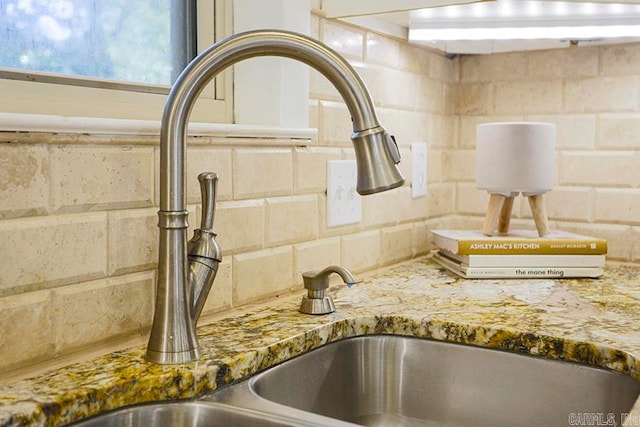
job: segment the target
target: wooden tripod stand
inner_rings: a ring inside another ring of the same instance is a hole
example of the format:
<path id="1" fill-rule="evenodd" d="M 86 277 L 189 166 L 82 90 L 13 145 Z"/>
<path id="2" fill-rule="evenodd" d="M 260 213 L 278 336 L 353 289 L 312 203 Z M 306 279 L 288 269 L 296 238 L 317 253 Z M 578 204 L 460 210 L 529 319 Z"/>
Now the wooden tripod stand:
<path id="1" fill-rule="evenodd" d="M 500 194 L 490 194 L 489 204 L 482 229 L 483 234 L 490 236 L 494 235 L 497 230 L 497 234 L 506 234 L 509 230 L 512 211 L 515 195 L 514 194 L 507 196 Z M 549 234 L 549 228 L 547 215 L 544 201 L 543 194 L 529 195 L 522 194 L 528 199 L 538 233 L 541 237 Z"/>

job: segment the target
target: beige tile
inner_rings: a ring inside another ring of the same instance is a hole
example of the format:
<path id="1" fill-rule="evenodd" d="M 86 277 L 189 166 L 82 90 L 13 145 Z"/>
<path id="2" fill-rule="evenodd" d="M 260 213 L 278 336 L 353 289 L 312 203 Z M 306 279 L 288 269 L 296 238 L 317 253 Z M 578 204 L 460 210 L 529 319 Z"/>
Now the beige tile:
<path id="1" fill-rule="evenodd" d="M 436 62 L 433 58 L 437 55 L 422 48 L 402 43 L 400 45 L 399 56 L 400 68 L 406 71 L 428 75 L 430 75 L 432 61 Z"/>
<path id="2" fill-rule="evenodd" d="M 0 269 L 0 295 L 10 293 L 27 286 L 31 289 L 35 289 L 46 284 L 61 284 L 105 276 L 107 271 L 107 222 L 105 213 L 94 213 L 0 221 L 0 257 L 2 261 Z"/>
<path id="3" fill-rule="evenodd" d="M 420 256 L 426 254 L 431 250 L 430 237 L 430 223 L 426 222 L 420 222 L 414 223 L 413 234 L 413 254 L 416 256 Z"/>
<path id="4" fill-rule="evenodd" d="M 320 73 L 314 69 L 310 69 L 310 97 L 313 99 L 329 100 L 338 101 L 342 99 L 338 91 L 330 81 Z"/>
<path id="5" fill-rule="evenodd" d="M 208 322 L 202 317 L 204 316 L 223 311 L 231 308 L 232 304 L 232 256 L 226 257 L 223 254 L 223 261 L 219 264 L 217 273 L 208 297 L 202 310 L 201 321 L 197 324 L 203 324 Z"/>
<path id="6" fill-rule="evenodd" d="M 475 149 L 473 150 L 455 150 L 451 152 L 451 160 L 452 164 L 451 171 L 451 178 L 457 181 L 471 181 L 475 182 Z"/>
<path id="7" fill-rule="evenodd" d="M 375 105 L 379 105 L 384 89 L 384 73 L 386 68 L 376 65 L 352 60 L 351 65 L 364 83 Z"/>
<path id="8" fill-rule="evenodd" d="M 410 185 L 405 186 L 386 192 L 376 194 L 363 198 L 363 225 L 367 228 L 372 228 L 376 226 L 394 224 L 422 219 L 427 219 L 429 212 L 430 199 L 426 197 L 413 198 Z M 428 182 L 427 189 L 431 185 Z"/>
<path id="9" fill-rule="evenodd" d="M 219 177 L 217 187 L 216 200 L 227 200 L 232 199 L 233 195 L 232 186 L 232 152 L 231 148 L 216 148 L 208 146 L 188 145 L 187 152 L 187 168 L 185 178 L 187 203 L 201 204 L 201 192 L 198 177 L 199 174 L 205 172 L 213 172 L 217 173 Z M 155 184 L 155 204 L 159 206 L 159 200 L 160 152 L 159 147 L 155 147 L 155 175 L 157 178 Z"/>
<path id="10" fill-rule="evenodd" d="M 317 196 L 313 195 L 307 195 L 303 196 L 299 196 L 276 198 L 270 198 L 266 200 L 266 227 L 265 244 L 268 246 L 276 246 L 289 243 L 294 243 L 317 238 L 318 234 L 318 203 Z"/>
<path id="11" fill-rule="evenodd" d="M 598 124 L 597 143 L 598 148 L 613 149 L 632 149 L 637 150 L 640 145 L 640 114 L 604 114 L 599 116 Z"/>
<path id="12" fill-rule="evenodd" d="M 327 102 L 321 102 L 319 106 L 320 112 L 320 117 L 319 140 L 321 145 L 345 147 L 353 146 L 350 139 L 354 129 L 349 111 L 345 105 L 341 103 Z"/>
<path id="13" fill-rule="evenodd" d="M 460 61 L 449 59 L 439 53 L 431 53 L 431 65 L 429 71 L 429 76 L 438 80 L 449 82 L 458 82 L 460 74 Z"/>
<path id="14" fill-rule="evenodd" d="M 401 206 L 406 206 L 403 195 L 400 191 L 395 190 L 369 195 L 362 198 L 362 223 L 366 228 L 378 227 L 397 223 L 401 217 Z"/>
<path id="15" fill-rule="evenodd" d="M 321 18 L 318 16 L 312 13 L 311 15 L 310 28 L 310 36 L 318 40 L 322 39 L 321 38 Z"/>
<path id="16" fill-rule="evenodd" d="M 600 75 L 636 75 L 640 74 L 640 43 L 630 43 L 628 44 L 623 44 L 600 47 L 601 57 Z"/>
<path id="17" fill-rule="evenodd" d="M 456 114 L 477 116 L 478 115 L 488 115 L 493 113 L 494 93 L 493 85 L 488 83 L 464 83 L 456 86 L 454 91 L 455 101 L 454 106 Z"/>
<path id="18" fill-rule="evenodd" d="M 400 55 L 401 47 L 400 43 L 395 40 L 388 37 L 381 36 L 374 33 L 367 33 L 365 40 L 365 59 L 367 62 L 379 64 L 390 67 L 399 68 L 400 64 Z"/>
<path id="19" fill-rule="evenodd" d="M 578 49 L 562 49 L 538 51 L 529 52 L 527 55 L 527 77 L 531 79 L 547 79 L 593 77 L 598 74 L 598 47 L 582 47 Z"/>
<path id="20" fill-rule="evenodd" d="M 234 255 L 233 260 L 233 302 L 235 306 L 285 293 L 290 289 L 293 275 L 292 258 L 292 249 L 290 245 L 277 248 L 273 248 L 260 251 Z"/>
<path id="21" fill-rule="evenodd" d="M 341 256 L 342 258 L 341 265 L 355 273 L 376 268 L 379 264 L 380 254 L 380 230 L 372 230 L 361 233 L 346 235 L 341 238 Z"/>
<path id="22" fill-rule="evenodd" d="M 630 260 L 637 263 L 640 262 L 640 227 L 632 227 L 630 232 L 623 233 L 623 238 L 630 240 L 630 244 L 626 245 L 622 244 L 616 246 L 616 248 L 629 248 L 631 253 L 627 257 L 625 251 L 620 251 L 622 252 L 619 258 L 623 260 Z M 615 256 L 612 252 L 612 244 L 609 240 L 609 249 L 610 257 L 612 258 Z"/>
<path id="23" fill-rule="evenodd" d="M 105 341 L 120 335 L 139 332 L 151 325 L 154 303 L 154 272 L 142 272 L 129 275 L 83 283 L 57 288 L 53 291 L 51 300 L 52 320 L 55 330 L 56 347 L 62 351 L 96 342 Z"/>
<path id="24" fill-rule="evenodd" d="M 593 223 L 583 224 L 572 222 L 559 223 L 558 228 L 564 230 L 606 239 L 607 243 L 608 251 L 606 256 L 608 260 L 630 260 L 635 246 L 637 249 L 637 237 L 632 231 L 633 228 L 628 225 L 604 224 Z"/>
<path id="25" fill-rule="evenodd" d="M 239 201 L 221 202 L 217 207 L 214 228 L 217 234 L 217 239 L 223 251 L 223 255 L 255 250 L 263 248 L 264 244 L 265 228 L 265 204 L 263 200 L 247 200 L 245 201 Z"/>
<path id="26" fill-rule="evenodd" d="M 6 371 L 13 368 L 24 367 L 30 361 L 49 359 L 55 350 L 53 327 L 51 320 L 51 296 L 49 291 L 36 291 L 0 298 L 0 354 L 0 372 Z"/>
<path id="27" fill-rule="evenodd" d="M 413 224 L 405 224 L 381 229 L 380 236 L 380 241 L 381 255 L 380 260 L 382 265 L 389 265 L 411 257 L 413 254 Z"/>
<path id="28" fill-rule="evenodd" d="M 444 215 L 452 214 L 455 212 L 454 207 L 455 202 L 454 198 L 455 190 L 455 183 L 435 183 L 428 186 L 428 217 L 431 218 Z"/>
<path id="29" fill-rule="evenodd" d="M 596 127 L 596 116 L 591 114 L 577 115 L 565 114 L 559 115 L 530 115 L 526 116 L 526 121 L 535 121 L 553 123 L 556 125 L 556 145 L 558 149 L 591 149 L 595 148 Z"/>
<path id="30" fill-rule="evenodd" d="M 458 183 L 456 186 L 456 214 L 471 214 L 485 216 L 488 204 L 489 196 L 486 191 L 480 190 L 475 187 L 475 182 L 471 183 Z"/>
<path id="31" fill-rule="evenodd" d="M 437 114 L 445 114 L 448 112 L 447 107 L 449 91 L 447 90 L 448 84 L 423 76 L 419 76 L 417 80 L 418 84 L 418 90 L 417 92 L 414 86 L 407 89 L 416 93 L 415 108 L 421 111 L 429 112 Z"/>
<path id="32" fill-rule="evenodd" d="M 294 194 L 322 193 L 326 191 L 327 181 L 327 162 L 330 160 L 340 160 L 342 155 L 340 148 L 313 147 L 302 147 L 294 149 L 294 158 L 293 162 L 294 176 Z"/>
<path id="33" fill-rule="evenodd" d="M 544 194 L 544 198 L 548 217 L 554 220 L 574 220 L 586 222 L 591 222 L 593 219 L 593 194 L 591 188 L 579 187 L 555 187 L 553 190 Z M 532 217 L 528 202 L 523 204 L 523 207 L 526 203 L 527 213 L 527 217 Z"/>
<path id="34" fill-rule="evenodd" d="M 394 109 L 380 108 L 376 110 L 381 124 L 390 134 L 394 136 L 399 147 L 408 147 L 410 144 L 427 140 L 431 131 L 431 115 L 422 112 L 418 112 Z"/>
<path id="35" fill-rule="evenodd" d="M 457 106 L 455 97 L 457 84 L 453 83 L 448 83 L 444 85 L 445 99 L 445 111 L 441 113 L 448 115 L 452 115 L 456 114 L 456 110 Z"/>
<path id="36" fill-rule="evenodd" d="M 524 115 L 492 116 L 463 116 L 465 115 L 459 117 L 458 127 L 459 125 L 458 138 L 456 142 L 456 147 L 461 148 L 471 148 L 475 149 L 476 141 L 476 132 L 478 124 L 497 122 L 505 122 L 524 121 Z"/>
<path id="37" fill-rule="evenodd" d="M 233 185 L 234 199 L 242 199 L 288 195 L 292 194 L 293 176 L 293 170 L 292 163 L 293 157 L 291 149 L 269 148 L 260 149 L 248 148 L 233 149 Z"/>
<path id="38" fill-rule="evenodd" d="M 555 81 L 535 80 L 520 80 L 522 81 L 500 82 L 495 84 L 495 113 L 507 115 L 520 114 L 538 114 L 542 113 L 546 114 L 560 112 L 562 108 L 562 82 L 559 80 Z"/>
<path id="39" fill-rule="evenodd" d="M 320 121 L 319 102 L 314 99 L 309 99 L 309 127 L 312 128 L 318 129 Z M 317 133 L 312 138 L 312 144 L 317 146 L 319 137 Z"/>
<path id="40" fill-rule="evenodd" d="M 50 174 L 48 156 L 48 152 L 45 146 L 40 145 L 12 144 L 0 144 L 0 201 L 0 219 L 46 214 L 49 203 L 49 188 Z"/>
<path id="41" fill-rule="evenodd" d="M 349 26 L 340 24 L 335 21 L 323 20 L 323 42 L 341 54 L 349 58 L 354 59 L 362 60 L 363 56 L 365 39 L 364 32 Z"/>
<path id="42" fill-rule="evenodd" d="M 636 189 L 595 189 L 595 221 L 607 222 L 621 224 L 639 224 L 640 200 L 640 190 Z"/>
<path id="43" fill-rule="evenodd" d="M 411 221 L 424 220 L 428 218 L 430 201 L 427 195 L 413 199 L 410 187 L 397 190 L 403 193 L 403 197 L 407 200 L 409 208 L 407 211 L 403 211 L 403 215 L 401 217 L 401 221 Z M 427 184 L 428 189 L 429 184 Z"/>
<path id="44" fill-rule="evenodd" d="M 401 162 L 397 165 L 401 173 L 405 179 L 405 186 L 411 186 L 412 180 L 412 173 L 413 167 L 412 160 L 412 156 L 410 147 L 399 147 L 399 151 L 401 158 Z M 426 174 L 426 164 L 424 169 Z"/>
<path id="45" fill-rule="evenodd" d="M 426 120 L 422 114 L 422 122 L 429 125 L 429 132 L 427 137 L 425 140 L 429 142 L 429 148 L 448 148 L 454 146 L 455 141 L 454 136 L 454 125 L 455 121 L 453 116 L 440 114 L 430 114 L 430 120 Z"/>
<path id="46" fill-rule="evenodd" d="M 570 80 L 566 81 L 564 87 L 564 108 L 566 112 L 580 113 L 587 112 L 602 112 L 607 113 L 631 111 L 637 111 L 639 102 L 638 93 L 638 79 L 635 76 L 631 77 L 605 77 Z"/>
<path id="47" fill-rule="evenodd" d="M 187 202 L 201 204 L 201 195 L 199 182 L 197 178 L 200 173 L 205 172 L 216 172 L 219 177 L 217 185 L 217 191 L 216 200 L 230 200 L 232 197 L 232 155 L 231 149 L 227 148 L 195 147 L 190 147 L 187 151 L 187 172 L 186 176 L 187 194 Z"/>
<path id="48" fill-rule="evenodd" d="M 107 147 L 98 147 L 68 145 L 52 147 L 50 154 L 53 209 L 60 212 L 73 212 L 130 207 L 144 207 L 153 205 L 154 193 L 154 155 L 152 147 L 133 147 L 129 146 Z"/>
<path id="49" fill-rule="evenodd" d="M 322 239 L 294 245 L 293 250 L 293 271 L 294 275 L 293 279 L 294 287 L 297 289 L 302 286 L 302 272 L 309 271 L 320 270 L 331 265 L 340 265 L 341 259 L 341 242 L 339 237 L 331 237 L 333 238 Z"/>
<path id="50" fill-rule="evenodd" d="M 158 224 L 157 208 L 108 212 L 108 275 L 120 274 L 137 270 L 155 268 L 158 258 Z"/>
<path id="51" fill-rule="evenodd" d="M 438 150 L 433 150 L 429 149 L 427 157 L 427 184 L 437 182 L 442 182 L 451 178 L 449 171 L 450 171 L 451 156 L 449 156 L 448 151 Z"/>
<path id="52" fill-rule="evenodd" d="M 461 81 L 466 83 L 475 82 L 492 82 L 504 80 L 520 80 L 524 79 L 526 72 L 526 61 L 527 57 L 526 53 L 502 53 L 504 54 L 484 55 L 473 55 L 461 56 L 460 61 Z"/>
<path id="53" fill-rule="evenodd" d="M 418 95 L 418 89 L 421 82 L 421 75 L 403 71 L 386 68 L 382 72 L 382 91 L 379 102 L 382 107 L 412 110 L 422 107 L 418 104 L 419 100 Z"/>
<path id="54" fill-rule="evenodd" d="M 637 153 L 629 151 L 616 151 L 600 152 L 596 151 L 584 152 L 575 152 L 565 151 L 560 154 L 559 159 L 560 177 L 555 181 L 562 185 L 585 185 L 608 186 L 636 186 L 640 184 L 640 170 L 637 165 L 640 160 Z"/>
<path id="55" fill-rule="evenodd" d="M 457 228 L 464 229 L 470 229 L 481 230 L 484 220 L 484 215 L 480 216 L 460 215 L 454 215 L 456 216 L 446 218 L 445 222 L 447 225 L 440 228 L 446 228 L 453 229 Z"/>

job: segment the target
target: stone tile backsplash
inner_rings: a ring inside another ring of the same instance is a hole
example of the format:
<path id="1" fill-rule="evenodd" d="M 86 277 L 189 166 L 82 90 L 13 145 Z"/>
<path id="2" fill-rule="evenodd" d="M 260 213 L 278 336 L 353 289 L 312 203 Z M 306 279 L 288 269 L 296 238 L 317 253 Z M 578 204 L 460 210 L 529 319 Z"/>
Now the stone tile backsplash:
<path id="1" fill-rule="evenodd" d="M 300 272 L 340 263 L 357 274 L 428 252 L 430 228 L 480 226 L 488 197 L 474 187 L 475 127 L 480 122 L 523 120 L 548 121 L 558 124 L 558 153 L 556 187 L 546 198 L 552 226 L 601 236 L 610 240 L 610 258 L 640 262 L 640 79 L 640 44 L 446 58 L 442 55 L 354 27 L 313 16 L 312 32 L 352 61 L 373 95 L 381 122 L 398 137 L 407 184 L 394 191 L 363 198 L 362 222 L 331 228 L 326 227 L 326 161 L 354 158 L 349 138 L 352 128 L 348 111 L 330 82 L 312 70 L 310 82 L 310 125 L 318 128 L 318 136 L 310 139 L 240 140 L 223 136 L 199 140 L 189 145 L 187 195 L 191 228 L 200 221 L 198 173 L 208 170 L 220 173 L 215 227 L 225 256 L 204 313 L 212 313 L 302 289 Z M 1 133 L 0 168 L 0 373 L 6 374 L 98 345 L 137 336 L 144 342 L 152 317 L 157 249 L 159 150 L 156 140 L 118 135 L 80 135 L 18 134 Z M 428 197 L 411 198 L 411 142 L 428 142 Z M 515 224 L 526 225 L 531 221 L 527 203 L 515 204 Z"/>

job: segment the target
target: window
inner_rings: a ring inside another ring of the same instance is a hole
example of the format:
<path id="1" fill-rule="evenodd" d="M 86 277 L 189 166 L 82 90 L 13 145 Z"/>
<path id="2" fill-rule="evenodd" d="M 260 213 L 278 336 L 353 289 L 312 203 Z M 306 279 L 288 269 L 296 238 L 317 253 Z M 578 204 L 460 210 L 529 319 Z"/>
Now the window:
<path id="1" fill-rule="evenodd" d="M 169 88 L 184 67 L 198 52 L 225 35 L 227 16 L 223 0 L 0 0 L 0 36 L 3 40 L 0 56 L 0 89 L 5 94 L 0 101 L 0 112 L 27 113 L 159 120 Z M 229 85 L 221 78 L 205 90 L 198 103 L 199 117 L 193 118 L 199 121 L 227 121 L 230 116 L 228 101 Z"/>

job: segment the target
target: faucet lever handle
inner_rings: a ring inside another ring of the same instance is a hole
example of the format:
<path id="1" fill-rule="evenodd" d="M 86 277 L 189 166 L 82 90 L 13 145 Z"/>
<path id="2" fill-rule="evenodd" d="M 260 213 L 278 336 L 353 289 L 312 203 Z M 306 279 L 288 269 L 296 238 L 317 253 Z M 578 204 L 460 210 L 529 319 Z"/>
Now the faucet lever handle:
<path id="1" fill-rule="evenodd" d="M 216 240 L 216 234 L 213 230 L 216 196 L 216 190 L 218 175 L 212 171 L 199 174 L 198 179 L 200 183 L 202 199 L 202 215 L 200 228 L 194 230 L 193 238 L 188 242 L 187 251 L 190 271 L 189 280 L 191 291 L 190 297 L 191 309 L 191 316 L 194 326 L 199 318 L 217 273 L 222 257 L 221 249 Z"/>
<path id="2" fill-rule="evenodd" d="M 212 231 L 213 229 L 215 210 L 218 177 L 218 174 L 214 172 L 203 172 L 197 177 L 200 184 L 202 203 L 202 216 L 200 229 L 205 230 Z"/>

